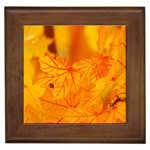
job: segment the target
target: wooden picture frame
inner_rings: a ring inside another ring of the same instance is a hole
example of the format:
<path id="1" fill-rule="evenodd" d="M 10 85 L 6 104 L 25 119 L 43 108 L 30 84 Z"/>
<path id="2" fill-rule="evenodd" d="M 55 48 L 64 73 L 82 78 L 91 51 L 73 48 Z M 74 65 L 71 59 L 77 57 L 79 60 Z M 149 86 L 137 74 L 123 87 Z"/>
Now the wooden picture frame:
<path id="1" fill-rule="evenodd" d="M 5 112 L 6 120 L 6 142 L 36 142 L 47 143 L 45 142 L 74 143 L 78 142 L 81 143 L 145 143 L 145 7 L 112 7 L 88 7 L 80 8 L 72 7 L 65 8 L 57 7 L 50 8 L 46 7 L 5 7 L 5 88 L 5 93 L 6 101 L 5 99 L 6 114 Z M 23 25 L 127 25 L 127 124 L 53 124 L 23 124 Z"/>

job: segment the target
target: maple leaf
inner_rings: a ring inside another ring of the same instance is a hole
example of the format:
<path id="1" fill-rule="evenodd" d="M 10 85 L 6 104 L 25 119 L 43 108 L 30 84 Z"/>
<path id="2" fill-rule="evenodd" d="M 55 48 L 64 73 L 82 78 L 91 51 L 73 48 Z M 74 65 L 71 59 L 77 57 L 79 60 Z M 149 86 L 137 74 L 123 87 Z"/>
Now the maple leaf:
<path id="1" fill-rule="evenodd" d="M 84 87 L 82 91 L 80 90 L 81 99 L 82 99 L 80 103 L 82 104 L 80 105 L 86 109 L 86 110 L 90 110 L 91 112 L 94 111 L 99 111 L 99 112 L 101 111 L 103 102 L 102 99 L 98 98 L 100 99 L 96 99 L 96 97 L 99 93 L 103 91 L 105 87 L 105 81 L 102 79 L 98 79 L 100 80 L 97 80 L 94 86 L 90 86 L 89 89 L 86 90 Z"/>
<path id="2" fill-rule="evenodd" d="M 101 123 L 125 123 L 126 121 L 126 103 L 123 99 L 123 101 L 114 102 L 110 104 L 109 108 L 107 109 L 102 113 L 98 116 L 98 122 Z"/>
<path id="3" fill-rule="evenodd" d="M 79 62 L 78 67 L 77 67 L 80 72 L 81 75 L 80 75 L 83 80 L 87 82 L 87 81 L 91 81 L 94 82 L 98 79 L 102 78 L 108 75 L 111 68 L 112 67 L 111 62 L 112 61 L 109 56 L 104 56 L 100 54 L 96 55 L 98 56 L 92 56 L 92 57 L 88 59 L 84 59 Z"/>
<path id="4" fill-rule="evenodd" d="M 67 104 L 68 108 L 70 107 L 73 108 L 77 107 L 81 102 L 82 99 L 81 98 L 79 94 L 80 93 L 76 93 L 71 91 L 71 92 L 68 93 L 66 97 L 64 97 L 64 99 Z M 81 93 L 80 89 L 79 90 Z"/>
<path id="5" fill-rule="evenodd" d="M 38 108 L 34 106 L 36 105 L 31 104 L 27 104 L 25 108 L 24 109 L 24 123 L 29 123 L 27 124 L 32 123 L 44 123 L 45 121 L 45 114 L 42 113 L 44 112 L 42 112 L 38 109 L 36 109 Z"/>
<path id="6" fill-rule="evenodd" d="M 45 88 L 40 85 L 42 84 L 33 84 L 33 83 L 30 78 L 31 77 L 26 75 L 23 77 L 27 80 L 24 80 L 24 110 L 26 113 L 23 115 L 25 115 L 24 118 L 25 120 L 26 116 L 25 118 L 26 115 L 27 117 L 27 110 L 30 110 L 30 112 L 37 112 L 35 111 L 39 112 L 39 116 L 40 114 L 43 115 L 44 115 L 44 111 L 39 100 L 40 97 L 44 94 Z M 28 113 L 28 119 L 30 118 Z"/>
<path id="7" fill-rule="evenodd" d="M 104 110 L 115 95 L 120 92 L 125 93 L 125 87 L 119 88 L 125 84 L 125 79 L 126 81 L 125 70 L 124 65 L 120 64 L 118 61 L 114 61 L 112 65 L 113 66 L 110 71 L 108 75 L 107 76 L 100 79 L 94 82 L 95 84 L 96 85 L 92 88 L 91 93 L 92 97 L 87 100 L 85 104 L 85 106 L 88 106 L 88 109 L 92 111 L 95 111 L 99 113 L 103 111 Z"/>
<path id="8" fill-rule="evenodd" d="M 93 114 L 90 112 L 86 110 L 81 107 L 75 107 L 77 108 L 72 108 L 68 109 L 68 110 L 63 117 L 63 120 L 62 118 L 61 123 L 69 123 L 67 122 L 72 123 L 95 123 L 95 119 L 96 119 L 94 115 L 95 114 Z"/>
<path id="9" fill-rule="evenodd" d="M 42 74 L 41 75 L 37 80 L 43 80 L 41 81 L 45 84 L 49 84 L 53 85 L 54 89 L 53 87 L 52 93 L 55 98 L 60 98 L 64 97 L 69 93 L 67 92 L 72 91 L 77 92 L 79 88 L 81 83 L 80 81 L 79 74 L 78 70 L 73 66 L 75 65 L 69 62 L 64 58 L 60 58 L 58 57 L 55 59 L 54 59 L 48 55 L 47 55 L 40 60 L 41 68 L 44 73 Z"/>
<path id="10" fill-rule="evenodd" d="M 89 110 L 94 113 L 95 111 L 98 114 L 103 112 L 103 111 L 107 106 L 108 104 L 111 100 L 114 95 L 116 95 L 117 91 L 114 87 L 115 87 L 115 83 L 111 84 L 108 86 L 106 86 L 104 81 L 100 79 L 97 83 L 95 87 L 91 90 L 91 99 L 90 97 L 84 105 L 85 108 L 86 106 L 87 110 Z"/>
<path id="11" fill-rule="evenodd" d="M 58 100 L 54 99 L 54 98 L 52 94 L 52 89 L 48 87 L 47 86 L 44 94 L 42 97 L 39 98 L 39 99 L 43 108 L 45 112 L 45 123 L 59 123 L 61 120 L 63 116 L 68 109 L 68 106 L 65 100 L 66 99 L 61 98 L 63 99 L 56 99 Z"/>
<path id="12" fill-rule="evenodd" d="M 83 108 L 85 107 L 77 106 L 78 107 L 68 109 L 67 111 L 61 120 L 60 123 L 93 123 L 125 123 L 126 121 L 126 116 L 125 118 L 126 112 L 126 104 L 124 100 L 117 100 L 119 101 L 114 100 L 112 103 L 112 100 L 109 104 L 109 107 L 104 110 L 103 112 L 99 112 L 96 110 L 95 109 L 91 111 L 88 109 Z"/>

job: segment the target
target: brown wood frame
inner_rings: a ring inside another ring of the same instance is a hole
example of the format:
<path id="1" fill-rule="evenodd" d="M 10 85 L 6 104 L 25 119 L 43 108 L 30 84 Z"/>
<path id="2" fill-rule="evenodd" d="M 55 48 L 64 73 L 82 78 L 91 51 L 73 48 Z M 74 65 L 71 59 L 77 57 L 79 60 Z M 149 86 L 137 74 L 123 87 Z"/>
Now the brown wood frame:
<path id="1" fill-rule="evenodd" d="M 5 82 L 6 90 L 5 88 L 6 104 L 5 102 L 6 110 L 6 142 L 53 142 L 51 143 L 60 142 L 69 142 L 92 143 L 96 142 L 107 143 L 145 143 L 145 7 L 126 7 L 122 8 L 120 7 L 116 8 L 106 7 L 98 8 L 100 7 L 78 8 L 65 8 L 55 7 L 51 8 L 41 7 L 6 7 L 5 10 Z M 40 25 L 110 25 L 127 25 L 127 124 L 54 124 L 36 124 L 24 125 L 23 122 L 23 25 L 35 25 Z"/>

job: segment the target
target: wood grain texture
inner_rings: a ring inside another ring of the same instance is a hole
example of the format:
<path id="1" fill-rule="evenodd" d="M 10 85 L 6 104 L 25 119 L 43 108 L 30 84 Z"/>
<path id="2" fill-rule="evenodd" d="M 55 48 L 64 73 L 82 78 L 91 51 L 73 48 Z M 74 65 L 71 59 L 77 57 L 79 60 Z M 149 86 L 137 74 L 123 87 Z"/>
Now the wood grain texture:
<path id="1" fill-rule="evenodd" d="M 109 7 L 109 8 L 104 7 L 102 8 L 97 7 L 81 8 L 54 8 L 38 7 L 34 8 L 30 7 L 6 7 L 5 10 L 5 80 L 6 114 L 6 142 L 60 142 L 64 142 L 95 143 L 99 142 L 104 143 L 145 143 L 145 8 L 143 7 L 114 8 Z M 24 125 L 23 122 L 23 25 L 127 25 L 127 124 L 54 124 L 40 124 Z"/>

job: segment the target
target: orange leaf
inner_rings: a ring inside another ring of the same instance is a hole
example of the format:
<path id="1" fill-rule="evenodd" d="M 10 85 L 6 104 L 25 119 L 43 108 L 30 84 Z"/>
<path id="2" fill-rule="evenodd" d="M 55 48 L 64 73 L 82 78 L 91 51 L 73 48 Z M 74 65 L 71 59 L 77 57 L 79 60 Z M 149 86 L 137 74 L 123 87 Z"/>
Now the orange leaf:
<path id="1" fill-rule="evenodd" d="M 77 69 L 75 68 L 73 64 L 68 62 L 65 58 L 61 58 L 57 57 L 56 59 L 52 58 L 48 55 L 40 60 L 41 66 L 42 71 L 44 72 L 38 79 L 38 80 L 41 79 L 44 84 L 51 84 L 53 87 L 52 93 L 55 98 L 61 98 L 65 97 L 68 93 L 70 91 L 78 92 L 77 91 L 81 83 L 80 82 L 79 73 Z"/>

